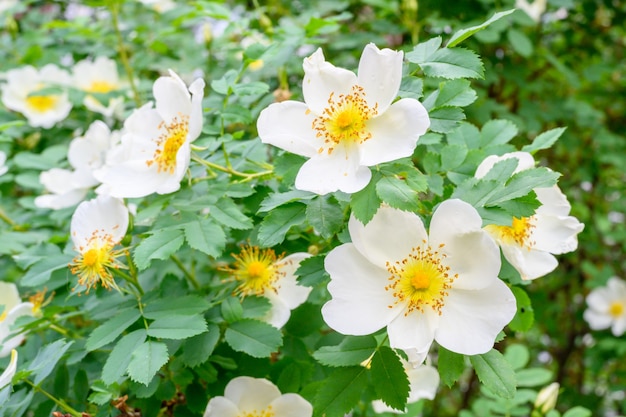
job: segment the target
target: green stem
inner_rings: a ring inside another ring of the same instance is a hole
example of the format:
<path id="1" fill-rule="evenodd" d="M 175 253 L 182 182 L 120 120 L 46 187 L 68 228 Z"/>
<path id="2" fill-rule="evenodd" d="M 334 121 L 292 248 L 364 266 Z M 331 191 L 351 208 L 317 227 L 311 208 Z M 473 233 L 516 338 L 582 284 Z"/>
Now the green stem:
<path id="1" fill-rule="evenodd" d="M 122 35 L 119 26 L 119 10 L 120 4 L 116 2 L 111 2 L 109 9 L 110 9 L 114 28 L 117 40 L 117 45 L 121 60 L 130 84 L 133 94 L 133 98 L 137 107 L 140 107 L 142 103 L 137 89 L 135 83 L 133 70 L 129 62 L 128 56 L 125 48 Z"/>
<path id="2" fill-rule="evenodd" d="M 40 387 L 29 380 L 25 379 L 24 381 L 32 387 L 36 391 L 42 394 L 51 400 L 60 407 L 67 413 L 71 414 L 74 417 L 82 417 L 83 415 L 82 413 L 76 410 L 71 407 L 64 401 L 58 399 Z"/>
<path id="3" fill-rule="evenodd" d="M 273 169 L 269 169 L 265 171 L 254 173 L 246 173 L 238 171 L 231 167 L 225 167 L 203 159 L 193 154 L 192 158 L 194 161 L 199 163 L 209 168 L 228 173 L 229 174 L 243 178 L 243 181 L 247 181 L 273 173 Z"/>
<path id="4" fill-rule="evenodd" d="M 134 277 L 118 269 L 114 272 L 118 275 L 125 280 L 134 286 L 137 290 L 141 296 L 144 295 L 144 292 L 136 277 Z"/>
<path id="5" fill-rule="evenodd" d="M 175 255 L 171 255 L 171 257 L 170 257 L 173 261 L 183 273 L 185 276 L 190 282 L 194 288 L 196 290 L 200 290 L 201 287 L 195 276 L 188 271 L 184 265 Z"/>
<path id="6" fill-rule="evenodd" d="M 11 226 L 13 227 L 17 224 L 4 212 L 4 210 L 0 208 L 0 219 L 2 220 Z"/>

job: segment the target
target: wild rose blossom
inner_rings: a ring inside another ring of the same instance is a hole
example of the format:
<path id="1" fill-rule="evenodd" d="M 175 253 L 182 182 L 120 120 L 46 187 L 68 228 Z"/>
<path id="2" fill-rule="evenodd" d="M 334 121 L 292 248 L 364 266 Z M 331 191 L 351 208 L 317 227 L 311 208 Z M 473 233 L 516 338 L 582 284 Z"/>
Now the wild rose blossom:
<path id="1" fill-rule="evenodd" d="M 0 315 L 0 357 L 5 357 L 10 354 L 12 350 L 19 346 L 23 342 L 25 337 L 24 333 L 20 332 L 11 331 L 11 327 L 19 317 L 26 316 L 33 316 L 37 307 L 31 302 L 22 302 L 16 286 L 14 283 L 0 282 L 0 305 L 4 306 L 4 310 Z"/>
<path id="2" fill-rule="evenodd" d="M 621 336 L 626 330 L 626 282 L 616 277 L 612 277 L 608 281 L 606 286 L 596 288 L 590 292 L 586 299 L 588 307 L 582 316 L 593 330 L 598 330 L 610 328 L 613 335 L 617 337 Z"/>

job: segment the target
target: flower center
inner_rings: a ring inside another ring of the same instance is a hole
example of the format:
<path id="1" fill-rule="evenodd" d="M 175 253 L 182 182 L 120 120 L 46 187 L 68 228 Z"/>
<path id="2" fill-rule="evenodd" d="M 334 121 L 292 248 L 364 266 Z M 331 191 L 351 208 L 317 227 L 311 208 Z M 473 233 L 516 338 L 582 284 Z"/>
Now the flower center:
<path id="1" fill-rule="evenodd" d="M 112 84 L 106 81 L 101 80 L 97 80 L 92 82 L 90 86 L 86 89 L 87 92 L 96 93 L 108 93 L 116 89 L 115 85 Z"/>
<path id="2" fill-rule="evenodd" d="M 323 111 L 321 115 L 314 119 L 312 123 L 312 127 L 317 133 L 317 137 L 322 137 L 327 145 L 326 149 L 329 155 L 333 151 L 335 146 L 341 144 L 347 145 L 362 143 L 371 138 L 371 134 L 367 129 L 366 122 L 378 114 L 377 103 L 373 108 L 369 107 L 364 97 L 365 95 L 362 87 L 354 85 L 350 94 L 344 95 L 342 94 L 336 97 L 331 93 L 328 100 L 328 105 Z M 323 147 L 318 150 L 319 154 L 324 151 Z"/>
<path id="3" fill-rule="evenodd" d="M 32 309 L 33 315 L 38 315 L 41 310 L 41 308 L 51 302 L 54 295 L 53 291 L 46 300 L 45 294 L 46 295 L 47 288 L 45 288 L 37 292 L 33 295 L 29 297 L 29 300 L 33 305 Z"/>
<path id="4" fill-rule="evenodd" d="M 611 304 L 608 311 L 610 316 L 612 316 L 615 320 L 619 317 L 624 313 L 625 307 L 623 303 L 619 301 L 615 301 L 611 303 Z"/>
<path id="5" fill-rule="evenodd" d="M 34 110 L 38 112 L 43 113 L 50 110 L 54 108 L 59 98 L 55 95 L 34 95 L 26 98 L 27 105 Z"/>
<path id="6" fill-rule="evenodd" d="M 277 263 L 281 257 L 277 257 L 274 251 L 270 249 L 261 250 L 257 247 L 248 246 L 243 248 L 239 255 L 232 255 L 235 259 L 234 268 L 223 268 L 223 270 L 231 273 L 239 285 L 235 291 L 236 294 L 240 294 L 244 297 L 250 295 L 262 296 L 266 291 L 277 291 L 276 283 L 280 277 L 285 274 L 278 270 Z"/>
<path id="7" fill-rule="evenodd" d="M 494 236 L 499 240 L 509 244 L 514 243 L 518 245 L 529 249 L 533 247 L 535 242 L 530 240 L 532 230 L 535 226 L 533 222 L 534 220 L 534 216 L 530 216 L 532 217 L 514 218 L 511 226 L 504 226 L 488 225 L 484 229 Z"/>
<path id="8" fill-rule="evenodd" d="M 396 299 L 395 304 L 407 304 L 406 316 L 415 310 L 424 312 L 424 306 L 429 306 L 440 314 L 449 289 L 458 275 L 451 276 L 449 272 L 450 268 L 444 264 L 445 254 L 440 253 L 439 250 L 434 250 L 424 242 L 423 246 L 413 248 L 410 254 L 404 259 L 393 264 L 387 262 L 387 268 L 391 275 L 389 279 L 391 283 L 385 287 L 386 291 L 391 291 Z M 442 249 L 443 244 L 438 249 Z"/>
<path id="9" fill-rule="evenodd" d="M 110 289 L 111 287 L 118 288 L 111 273 L 111 269 L 126 268 L 116 259 L 126 252 L 123 250 L 114 250 L 113 248 L 117 242 L 114 242 L 111 235 L 99 236 L 95 231 L 85 247 L 78 248 L 79 255 L 73 259 L 69 266 L 72 273 L 78 276 L 78 284 L 87 287 L 86 293 L 99 283 L 105 288 Z"/>
<path id="10" fill-rule="evenodd" d="M 157 141 L 158 147 L 152 159 L 146 162 L 149 167 L 156 162 L 158 172 L 167 172 L 173 174 L 176 167 L 176 159 L 178 151 L 187 139 L 188 131 L 188 116 L 181 116 L 180 122 L 176 116 L 169 125 L 165 126 L 166 131 Z M 164 124 L 159 126 L 160 130 Z"/>
<path id="11" fill-rule="evenodd" d="M 260 411 L 255 410 L 253 411 L 245 411 L 237 416 L 238 417 L 275 417 L 275 414 L 273 410 L 271 405 L 264 410 Z"/>

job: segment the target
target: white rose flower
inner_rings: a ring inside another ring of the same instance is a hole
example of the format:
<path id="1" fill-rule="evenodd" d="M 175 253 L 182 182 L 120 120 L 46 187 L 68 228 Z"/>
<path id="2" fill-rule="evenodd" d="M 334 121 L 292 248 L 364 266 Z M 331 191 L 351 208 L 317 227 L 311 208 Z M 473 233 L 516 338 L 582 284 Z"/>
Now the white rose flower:
<path id="1" fill-rule="evenodd" d="M 616 277 L 612 277 L 608 281 L 606 286 L 597 288 L 591 291 L 586 299 L 588 307 L 584 312 L 583 316 L 593 330 L 598 330 L 610 328 L 614 336 L 619 337 L 626 331 L 626 282 Z"/>
<path id="2" fill-rule="evenodd" d="M 83 103 L 89 110 L 100 113 L 107 117 L 112 117 L 115 113 L 119 113 L 124 99 L 122 96 L 108 98 L 108 103 L 103 103 L 92 93 L 106 94 L 122 89 L 125 85 L 120 81 L 115 61 L 101 55 L 94 60 L 85 59 L 76 63 L 73 69 L 73 83 L 75 87 L 87 93 L 91 93 L 86 95 Z"/>
<path id="3" fill-rule="evenodd" d="M 4 306 L 4 310 L 0 315 L 0 357 L 5 357 L 10 354 L 12 350 L 19 346 L 24 340 L 24 333 L 16 333 L 10 329 L 19 317 L 26 316 L 33 316 L 36 306 L 30 302 L 22 302 L 15 284 L 0 281 L 0 305 Z"/>

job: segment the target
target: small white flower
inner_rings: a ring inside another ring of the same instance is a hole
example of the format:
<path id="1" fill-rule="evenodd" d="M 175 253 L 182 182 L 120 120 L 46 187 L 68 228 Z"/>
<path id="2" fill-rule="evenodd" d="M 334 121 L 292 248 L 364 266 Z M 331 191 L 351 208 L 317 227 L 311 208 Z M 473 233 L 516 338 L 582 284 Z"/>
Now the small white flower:
<path id="1" fill-rule="evenodd" d="M 11 327 L 19 317 L 26 316 L 33 316 L 35 308 L 34 304 L 30 302 L 22 302 L 15 284 L 0 281 L 0 305 L 4 305 L 4 309 L 0 316 L 0 357 L 6 357 L 9 353 L 23 342 L 24 338 L 24 333 L 15 334 Z"/>
<path id="2" fill-rule="evenodd" d="M 27 119 L 30 126 L 49 128 L 67 117 L 72 107 L 65 89 L 71 80 L 69 73 L 52 64 L 48 64 L 38 71 L 34 67 L 30 66 L 10 70 L 6 72 L 6 84 L 2 86 L 2 101 L 7 108 L 22 113 Z M 49 92 L 39 92 L 49 88 L 54 89 Z"/>
<path id="3" fill-rule="evenodd" d="M 289 393 L 281 395 L 280 391 L 273 383 L 265 379 L 242 376 L 232 379 L 226 386 L 224 396 L 216 396 L 210 400 L 204 413 L 203 417 L 241 417 L 245 416 L 256 417 L 311 417 L 313 412 L 311 404 L 297 394 Z"/>
<path id="4" fill-rule="evenodd" d="M 0 389 L 10 384 L 11 384 L 12 380 L 15 375 L 17 370 L 17 366 L 18 354 L 17 350 L 13 349 L 11 352 L 11 358 L 9 364 L 0 376 Z"/>
<path id="5" fill-rule="evenodd" d="M 552 187 L 534 189 L 541 206 L 537 210 L 533 216 L 522 218 L 514 218 L 511 226 L 503 226 L 489 225 L 484 228 L 499 244 L 506 259 L 519 273 L 523 280 L 532 280 L 545 275 L 554 270 L 559 264 L 553 254 L 563 254 L 573 251 L 578 247 L 577 234 L 583 230 L 584 226 L 575 217 L 569 216 L 571 207 L 566 197 L 556 185 Z M 530 153 L 522 152 L 514 152 L 498 156 L 493 155 L 486 158 L 478 167 L 475 176 L 481 179 L 497 162 L 511 158 L 519 159 L 515 173 L 534 167 L 535 161 Z"/>
<path id="6" fill-rule="evenodd" d="M 320 48 L 303 62 L 305 74 L 302 87 L 305 102 L 287 101 L 272 104 L 261 112 L 257 124 L 260 140 L 290 152 L 310 158 L 301 168 L 296 178 L 296 188 L 322 194 L 339 190 L 349 193 L 354 193 L 364 188 L 371 180 L 371 172 L 368 167 L 412 155 L 419 137 L 424 134 L 431 124 L 426 109 L 417 100 L 407 98 L 392 102 L 398 95 L 402 74 L 403 53 L 386 49 L 380 50 L 372 43 L 365 47 L 360 61 L 357 75 L 350 71 L 336 67 L 326 61 Z"/>
<path id="7" fill-rule="evenodd" d="M 406 360 L 401 359 L 409 381 L 409 394 L 406 405 L 414 403 L 422 399 L 427 399 L 431 400 L 435 398 L 436 393 L 440 380 L 439 373 L 434 367 L 427 365 L 420 365 L 414 366 Z M 387 412 L 397 414 L 404 414 L 406 410 L 402 411 L 389 407 L 382 400 L 377 400 L 372 403 L 373 408 L 376 413 L 382 413 Z"/>
<path id="8" fill-rule="evenodd" d="M 87 93 L 83 103 L 89 110 L 111 117 L 122 110 L 123 97 L 121 96 L 108 98 L 108 103 L 102 103 L 94 94 L 109 94 L 125 87 L 120 81 L 115 61 L 101 55 L 94 60 L 87 59 L 77 62 L 73 69 L 73 81 L 75 87 Z"/>
<path id="9" fill-rule="evenodd" d="M 112 275 L 111 270 L 125 267 L 116 259 L 126 252 L 123 250 L 115 250 L 114 247 L 122 240 L 126 233 L 129 221 L 129 212 L 121 200 L 108 196 L 98 196 L 98 198 L 83 202 L 78 206 L 71 219 L 71 236 L 75 249 L 79 254 L 70 265 L 72 273 L 78 276 L 78 284 L 86 287 L 87 292 L 99 283 L 106 288 L 118 288 Z"/>
<path id="10" fill-rule="evenodd" d="M 252 295 L 266 297 L 270 302 L 271 308 L 264 320 L 273 326 L 280 329 L 289 320 L 291 311 L 305 302 L 312 289 L 298 284 L 295 272 L 300 265 L 301 261 L 312 255 L 302 252 L 292 254 L 284 258 L 278 257 L 272 249 L 261 250 L 257 247 L 248 246 L 243 248 L 239 255 L 233 255 L 236 261 L 233 268 L 224 268 L 225 271 L 230 272 L 239 285 L 236 290 L 237 294 L 244 296 Z"/>
<path id="11" fill-rule="evenodd" d="M 606 286 L 597 288 L 591 291 L 586 299 L 588 307 L 585 311 L 583 316 L 593 330 L 598 330 L 610 328 L 614 336 L 619 337 L 626 331 L 626 282 L 616 277 L 612 277 L 608 281 Z"/>
<path id="12" fill-rule="evenodd" d="M 434 340 L 447 349 L 461 354 L 472 355 L 484 353 L 492 348 L 497 335 L 516 313 L 515 299 L 510 289 L 497 276 L 501 265 L 498 247 L 482 228 L 482 220 L 475 209 L 467 203 L 455 199 L 442 202 L 432 216 L 429 235 L 418 215 L 383 206 L 366 226 L 352 216 L 348 224 L 352 243 L 344 244 L 332 250 L 325 259 L 325 267 L 331 278 L 328 289 L 332 297 L 322 308 L 323 318 L 330 327 L 345 335 L 365 335 L 373 333 L 386 326 L 391 348 L 425 352 Z"/>
<path id="13" fill-rule="evenodd" d="M 187 88 L 184 83 L 174 72 L 170 71 L 170 76 L 161 77 L 154 82 L 153 91 L 156 102 L 155 108 L 151 102 L 134 111 L 124 124 L 125 131 L 121 139 L 121 143 L 111 154 L 105 166 L 95 172 L 96 178 L 102 182 L 113 196 L 121 198 L 143 197 L 153 193 L 166 194 L 177 191 L 190 162 L 190 144 L 200 135 L 202 126 L 202 102 L 204 83 L 203 79 L 197 79 Z"/>
<path id="14" fill-rule="evenodd" d="M 0 176 L 4 175 L 8 170 L 8 168 L 6 165 L 6 153 L 2 151 L 0 151 Z"/>
<path id="15" fill-rule="evenodd" d="M 547 4 L 547 0 L 534 0 L 531 4 L 526 0 L 515 0 L 515 7 L 522 10 L 533 20 L 538 23 L 546 9 Z"/>

